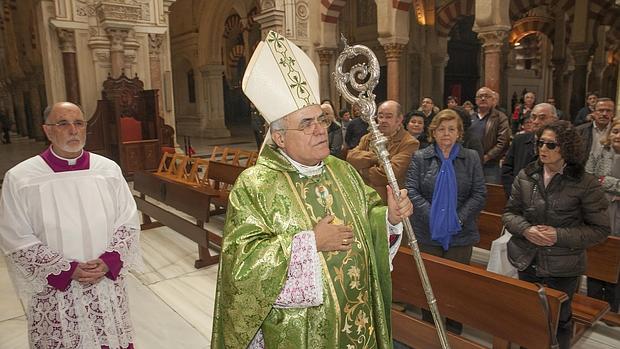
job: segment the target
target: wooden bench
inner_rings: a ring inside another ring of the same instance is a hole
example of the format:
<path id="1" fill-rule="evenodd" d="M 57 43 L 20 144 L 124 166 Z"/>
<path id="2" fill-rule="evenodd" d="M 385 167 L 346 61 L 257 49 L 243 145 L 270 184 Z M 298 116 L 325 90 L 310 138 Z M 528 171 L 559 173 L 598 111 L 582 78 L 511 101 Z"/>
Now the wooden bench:
<path id="1" fill-rule="evenodd" d="M 210 254 L 209 247 L 219 248 L 221 244 L 221 237 L 205 228 L 204 224 L 209 222 L 211 216 L 224 213 L 226 209 L 230 187 L 245 167 L 221 163 L 214 161 L 209 164 L 208 180 L 216 184 L 208 186 L 191 185 L 184 183 L 152 173 L 142 172 L 136 173 L 134 180 L 134 189 L 139 192 L 140 196 L 134 196 L 138 208 L 143 214 L 143 230 L 165 225 L 187 237 L 198 244 L 199 259 L 193 264 L 198 268 L 214 264 L 219 261 L 219 256 Z M 195 223 L 181 217 L 148 201 L 146 197 L 160 202 L 195 218 Z M 151 217 L 157 219 L 158 223 L 151 222 Z"/>
<path id="2" fill-rule="evenodd" d="M 502 215 L 507 202 L 503 186 L 501 185 L 486 183 L 487 197 L 484 209 L 485 211 Z"/>
<path id="3" fill-rule="evenodd" d="M 529 348 L 549 348 L 551 341 L 548 328 L 548 318 L 541 304 L 538 293 L 538 289 L 534 284 L 506 277 L 473 267 L 422 253 L 423 258 L 441 315 L 455 320 L 493 336 L 493 348 L 509 348 L 510 342 Z M 426 299 L 411 252 L 408 248 L 401 247 L 393 262 L 394 268 L 392 275 L 393 301 L 428 309 Z M 415 348 L 439 348 L 440 344 L 433 326 L 405 313 L 392 309 L 393 339 Z M 547 299 L 549 303 L 552 322 L 552 331 L 555 335 L 559 314 L 560 304 L 569 298 L 563 293 L 546 287 Z M 447 334 L 452 348 L 479 348 L 483 346 L 453 334 Z"/>
<path id="4" fill-rule="evenodd" d="M 486 211 L 482 211 L 479 217 L 478 224 L 480 239 L 479 243 L 475 245 L 476 247 L 487 250 L 491 249 L 492 242 L 501 236 L 502 230 L 502 216 L 503 215 Z"/>
<path id="5" fill-rule="evenodd" d="M 586 273 L 587 276 L 611 283 L 618 284 L 620 275 L 620 237 L 614 236 L 609 236 L 606 241 L 598 245 L 592 247 L 587 250 L 587 255 L 588 261 Z M 620 314 L 607 312 L 602 316 L 601 320 L 609 325 L 620 326 Z M 589 322 L 585 324 L 591 325 Z"/>
<path id="6" fill-rule="evenodd" d="M 610 237 L 607 241 L 601 244 L 594 246 L 587 250 L 588 258 L 588 269 L 585 275 L 609 282 L 617 282 L 620 271 L 620 238 L 614 237 Z M 614 315 L 608 312 L 609 306 L 606 302 L 580 294 L 575 294 L 571 304 L 575 325 L 574 330 L 573 341 L 578 340 L 588 328 L 592 326 L 598 321 L 608 316 L 607 320 L 614 324 L 619 321 Z M 500 236 L 502 228 L 501 215 L 483 211 L 480 216 L 479 224 L 480 238 L 480 242 L 475 246 L 479 248 L 490 250 L 492 241 Z M 473 265 L 480 268 L 482 266 Z"/>

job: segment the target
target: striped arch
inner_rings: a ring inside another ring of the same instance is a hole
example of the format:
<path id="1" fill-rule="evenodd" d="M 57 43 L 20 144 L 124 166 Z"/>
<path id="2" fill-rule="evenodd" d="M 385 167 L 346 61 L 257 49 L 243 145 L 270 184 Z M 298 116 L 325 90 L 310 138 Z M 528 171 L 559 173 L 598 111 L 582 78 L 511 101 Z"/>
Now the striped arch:
<path id="1" fill-rule="evenodd" d="M 459 17 L 474 15 L 475 13 L 474 4 L 475 6 L 475 0 L 455 0 L 438 9 L 436 13 L 436 26 L 438 35 L 447 37 Z"/>
<path id="2" fill-rule="evenodd" d="M 533 16 L 531 17 L 526 17 L 519 20 L 513 25 L 511 32 L 508 39 L 510 44 L 513 45 L 524 37 L 528 35 L 533 33 L 538 32 L 545 34 L 549 39 L 553 40 L 555 27 L 553 19 L 546 17 L 537 17 Z"/>
<path id="3" fill-rule="evenodd" d="M 340 14 L 346 3 L 346 0 L 321 0 L 321 21 L 328 23 L 336 23 Z"/>
<path id="4" fill-rule="evenodd" d="M 396 0 L 392 0 L 392 4 L 393 8 L 398 9 L 403 11 L 408 12 L 411 7 L 412 7 L 414 0 L 400 0 L 402 1 Z"/>

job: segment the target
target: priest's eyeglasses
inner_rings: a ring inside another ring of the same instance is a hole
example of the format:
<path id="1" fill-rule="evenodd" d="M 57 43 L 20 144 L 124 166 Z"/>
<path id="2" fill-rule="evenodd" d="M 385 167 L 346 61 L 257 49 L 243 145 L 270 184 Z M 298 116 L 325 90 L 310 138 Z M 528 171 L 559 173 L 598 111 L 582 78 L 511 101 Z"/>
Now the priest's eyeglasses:
<path id="1" fill-rule="evenodd" d="M 87 124 L 87 122 L 83 120 L 76 120 L 72 122 L 66 120 L 62 120 L 55 123 L 49 123 L 43 124 L 49 126 L 54 126 L 64 130 L 69 129 L 72 125 L 76 127 L 75 128 L 79 129 L 83 129 Z"/>
<path id="2" fill-rule="evenodd" d="M 306 118 L 302 120 L 297 128 L 289 128 L 283 130 L 295 130 L 300 131 L 307 135 L 312 134 L 315 130 L 317 125 L 323 128 L 328 128 L 332 124 L 332 120 L 327 114 L 323 114 L 315 118 Z"/>

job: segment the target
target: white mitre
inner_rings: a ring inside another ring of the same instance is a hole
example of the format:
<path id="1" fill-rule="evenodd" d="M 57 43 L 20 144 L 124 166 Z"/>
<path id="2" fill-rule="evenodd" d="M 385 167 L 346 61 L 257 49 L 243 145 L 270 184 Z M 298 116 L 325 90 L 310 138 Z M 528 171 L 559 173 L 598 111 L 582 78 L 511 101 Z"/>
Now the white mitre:
<path id="1" fill-rule="evenodd" d="M 255 106 L 267 122 L 271 123 L 295 111 L 314 104 L 319 104 L 319 80 L 318 73 L 314 64 L 311 60 L 302 50 L 289 40 L 273 31 L 269 31 L 265 40 L 259 43 L 248 64 L 242 82 L 242 88 L 245 94 Z"/>

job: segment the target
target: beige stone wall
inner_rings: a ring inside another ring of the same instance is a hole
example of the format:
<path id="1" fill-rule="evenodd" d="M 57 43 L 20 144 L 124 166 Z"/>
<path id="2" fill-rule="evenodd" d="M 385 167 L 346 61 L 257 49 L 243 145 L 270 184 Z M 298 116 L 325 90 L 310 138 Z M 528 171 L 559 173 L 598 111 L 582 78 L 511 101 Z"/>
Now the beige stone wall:
<path id="1" fill-rule="evenodd" d="M 144 83 L 146 89 L 159 88 L 161 111 L 166 123 L 174 127 L 174 108 L 172 88 L 170 50 L 168 34 L 168 8 L 175 0 L 57 0 L 53 1 L 40 1 L 38 10 L 40 14 L 39 29 L 43 49 L 42 63 L 45 73 L 45 87 L 48 105 L 66 98 L 61 48 L 57 32 L 61 30 L 73 31 L 75 38 L 75 50 L 77 61 L 77 73 L 80 84 L 79 89 L 82 105 L 87 119 L 94 113 L 97 102 L 101 97 L 102 84 L 109 74 L 124 72 L 128 76 L 137 75 Z M 149 34 L 163 36 L 157 52 L 152 60 L 152 50 L 149 46 Z M 111 51 L 115 50 L 115 45 L 120 45 L 119 58 L 114 65 Z M 152 65 L 159 63 L 158 77 L 152 77 Z M 154 79 L 158 82 L 159 86 L 154 86 Z"/>

